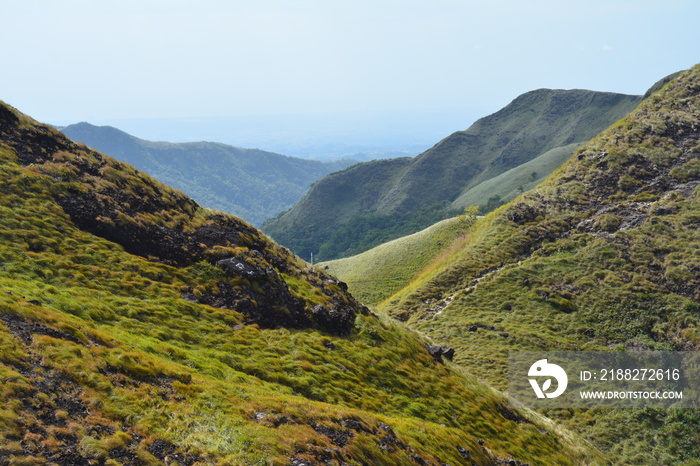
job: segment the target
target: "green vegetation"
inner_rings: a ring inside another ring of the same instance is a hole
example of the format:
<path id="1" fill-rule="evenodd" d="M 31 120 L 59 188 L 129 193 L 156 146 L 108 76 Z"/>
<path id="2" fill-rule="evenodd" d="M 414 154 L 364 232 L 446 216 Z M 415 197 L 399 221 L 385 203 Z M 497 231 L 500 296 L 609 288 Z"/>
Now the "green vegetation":
<path id="1" fill-rule="evenodd" d="M 328 260 L 357 254 L 380 244 L 421 230 L 440 220 L 456 216 L 466 205 L 479 205 L 483 212 L 490 211 L 534 185 L 552 172 L 577 146 L 587 141 L 627 114 L 639 104 L 641 97 L 579 90 L 554 90 L 540 89 L 522 95 L 497 113 L 481 119 L 466 130 L 454 133 L 417 157 L 359 164 L 319 180 L 302 200 L 290 210 L 266 222 L 262 228 L 277 241 L 303 257 L 309 257 L 311 252 L 320 260 Z"/>
<path id="2" fill-rule="evenodd" d="M 420 232 L 385 243 L 370 250 L 349 258 L 320 263 L 318 265 L 347 283 L 349 291 L 362 302 L 368 305 L 376 304 L 390 296 L 408 283 L 442 252 L 452 245 L 456 237 L 466 234 L 465 222 L 457 218 L 444 220 Z"/>
<path id="3" fill-rule="evenodd" d="M 311 184 L 323 176 L 346 167 L 355 162 L 347 160 L 329 163 L 300 159 L 254 149 L 245 149 L 211 142 L 181 143 L 153 142 L 140 139 L 108 126 L 98 127 L 83 122 L 62 128 L 62 132 L 75 141 L 81 142 L 102 152 L 148 173 L 160 181 L 181 190 L 206 207 L 237 215 L 256 225 L 293 206 L 306 192 Z"/>
<path id="4" fill-rule="evenodd" d="M 510 201 L 524 192 L 534 188 L 569 158 L 580 144 L 576 143 L 550 150 L 534 159 L 487 180 L 467 190 L 451 203 L 452 208 L 458 208 L 469 205 L 476 205 L 481 206 L 481 212 L 485 214 Z"/>
<path id="5" fill-rule="evenodd" d="M 0 103 L 0 400 L 0 464 L 288 464 L 292 463 L 369 464 L 492 464 L 514 458 L 533 464 L 604 464 L 604 457 L 586 442 L 533 413 L 512 411 L 504 396 L 446 361 L 438 362 L 424 349 L 428 341 L 396 324 L 368 313 L 329 276 L 298 259 L 240 220 L 199 208 L 193 201 L 130 167 L 69 140 Z M 343 333 L 331 325 L 336 317 L 354 317 Z M 331 317 L 315 311 L 323 307 Z"/>
<path id="6" fill-rule="evenodd" d="M 700 207 L 700 148 L 697 137 L 700 124 L 700 66 L 696 66 L 644 101 L 637 110 L 577 150 L 574 156 L 539 186 L 483 218 L 471 229 L 467 241 L 439 262 L 431 264 L 401 290 L 377 306 L 433 339 L 456 349 L 455 361 L 468 372 L 498 387 L 505 387 L 508 350 L 632 350 L 643 349 L 698 350 L 700 346 L 700 271 L 698 226 Z M 696 435 L 700 420 L 692 411 L 616 410 L 589 411 L 561 410 L 547 414 L 574 428 L 611 456 L 616 464 L 697 464 L 700 451 Z"/>

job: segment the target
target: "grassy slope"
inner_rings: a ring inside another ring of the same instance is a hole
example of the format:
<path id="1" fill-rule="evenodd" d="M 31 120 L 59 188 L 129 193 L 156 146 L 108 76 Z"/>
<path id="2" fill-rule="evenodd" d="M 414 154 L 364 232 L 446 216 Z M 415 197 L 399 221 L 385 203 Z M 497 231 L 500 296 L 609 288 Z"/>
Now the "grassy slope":
<path id="1" fill-rule="evenodd" d="M 265 223 L 262 228 L 278 241 L 305 257 L 311 252 L 324 260 L 357 254 L 383 242 L 421 230 L 441 219 L 453 216 L 457 211 L 449 205 L 466 191 L 488 180 L 554 149 L 586 141 L 632 110 L 642 97 L 578 90 L 553 90 L 541 89 L 524 94 L 500 111 L 478 121 L 467 130 L 455 133 L 415 158 L 382 163 L 359 164 L 338 174 L 319 180 L 305 197 L 289 211 Z M 505 198 L 507 193 L 495 192 Z M 547 175 L 543 170 L 539 177 Z"/>
<path id="2" fill-rule="evenodd" d="M 580 144 L 576 143 L 552 149 L 532 160 L 509 170 L 501 174 L 480 183 L 472 188 L 468 189 L 452 202 L 451 207 L 458 209 L 462 209 L 472 205 L 486 207 L 484 210 L 490 211 L 501 205 L 510 201 L 524 192 L 534 188 L 569 158 Z"/>
<path id="3" fill-rule="evenodd" d="M 537 188 L 487 216 L 471 231 L 466 246 L 441 263 L 426 269 L 418 279 L 380 305 L 382 309 L 457 350 L 456 361 L 472 373 L 503 388 L 508 350 L 602 350 L 613 348 L 697 350 L 700 346 L 700 262 L 698 258 L 700 213 L 700 67 L 695 67 L 643 103 L 635 112 L 578 150 L 576 155 Z M 649 410 L 599 413 L 573 412 L 555 413 L 578 427 L 621 462 L 637 464 L 691 464 L 699 456 L 697 434 L 700 418 L 690 411 L 654 412 Z"/>
<path id="4" fill-rule="evenodd" d="M 393 240 L 351 257 L 319 263 L 319 267 L 328 267 L 328 271 L 348 284 L 350 292 L 363 303 L 372 306 L 378 304 L 403 288 L 420 274 L 435 260 L 439 260 L 451 250 L 462 247 L 464 240 L 454 241 L 465 230 L 460 227 L 460 221 L 455 217 L 438 222 L 420 232 Z M 531 189 L 541 182 L 545 176 L 552 172 L 571 156 L 578 144 L 553 149 L 531 161 L 521 165 L 491 179 L 487 180 L 468 190 L 451 204 L 455 209 L 464 208 L 470 205 L 488 205 L 490 198 L 497 196 L 496 207 L 518 196 L 522 191 Z"/>
<path id="5" fill-rule="evenodd" d="M 98 127 L 83 122 L 61 129 L 67 136 L 148 173 L 157 179 L 186 193 L 204 206 L 237 215 L 256 225 L 294 205 L 316 180 L 332 172 L 346 167 L 353 162 L 345 161 L 330 163 L 300 159 L 254 149 L 246 149 L 210 142 L 182 143 L 153 142 L 140 139 L 111 127 Z"/>
<path id="6" fill-rule="evenodd" d="M 319 263 L 318 266 L 325 269 L 348 284 L 349 291 L 362 302 L 368 305 L 374 305 L 387 298 L 402 288 L 422 271 L 432 261 L 452 243 L 466 228 L 460 219 L 450 218 L 439 222 L 423 231 L 382 244 L 370 250 L 352 257 Z"/>
<path id="7" fill-rule="evenodd" d="M 71 207 L 69 195 L 94 195 L 105 210 L 118 192 L 130 192 L 116 220 L 99 217 L 97 232 L 106 232 L 109 222 L 121 222 L 129 233 L 154 225 L 173 235 L 204 231 L 214 236 L 221 216 L 199 209 L 184 196 L 115 161 L 65 140 L 57 133 L 0 104 L 0 212 L 0 432 L 0 462 L 10 464 L 186 464 L 287 464 L 296 461 L 360 464 L 492 464 L 498 458 L 516 457 L 532 464 L 598 464 L 602 457 L 584 442 L 541 419 L 511 411 L 504 397 L 455 367 L 434 362 L 417 335 L 361 311 L 349 335 L 337 336 L 315 329 L 262 328 L 236 310 L 202 304 L 202 298 L 223 293 L 233 284 L 240 293 L 266 286 L 271 277 L 282 276 L 289 290 L 308 306 L 351 299 L 327 277 L 233 219 L 227 221 L 241 230 L 233 235 L 239 246 L 202 244 L 201 262 L 181 260 L 176 266 L 127 253 L 121 245 L 79 229 L 57 202 Z M 232 278 L 208 261 L 232 253 L 268 264 L 269 271 L 259 279 Z M 156 201 L 161 210 L 142 211 Z"/>

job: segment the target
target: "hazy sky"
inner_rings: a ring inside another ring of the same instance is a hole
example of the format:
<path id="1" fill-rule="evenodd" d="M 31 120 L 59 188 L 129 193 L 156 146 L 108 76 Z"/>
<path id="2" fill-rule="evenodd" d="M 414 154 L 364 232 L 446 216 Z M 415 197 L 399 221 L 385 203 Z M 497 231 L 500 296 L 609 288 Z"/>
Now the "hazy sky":
<path id="1" fill-rule="evenodd" d="M 350 111 L 370 113 L 405 109 L 486 108 L 494 112 L 523 92 L 538 88 L 579 88 L 640 94 L 661 77 L 700 62 L 698 30 L 700 2 L 696 0 L 570 0 L 246 0 L 0 0 L 0 99 L 41 121 L 54 122 L 152 117 L 193 117 Z"/>

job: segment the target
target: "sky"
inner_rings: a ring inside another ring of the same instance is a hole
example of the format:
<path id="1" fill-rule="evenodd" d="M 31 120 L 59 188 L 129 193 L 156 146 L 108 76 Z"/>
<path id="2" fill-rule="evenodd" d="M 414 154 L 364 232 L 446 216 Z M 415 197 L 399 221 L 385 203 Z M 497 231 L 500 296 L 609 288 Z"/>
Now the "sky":
<path id="1" fill-rule="evenodd" d="M 581 88 L 641 95 L 660 78 L 700 62 L 700 41 L 697 36 L 700 2 L 694 0 L 269 0 L 0 0 L 0 44 L 0 99 L 40 121 L 57 124 L 82 121 L 125 123 L 148 137 L 148 119 L 153 127 L 167 125 L 167 121 L 201 121 L 214 118 L 280 116 L 298 120 L 300 116 L 316 115 L 316 122 L 330 119 L 329 115 L 351 115 L 357 126 L 369 132 L 379 118 L 385 130 L 391 132 L 389 120 L 398 115 L 413 115 L 404 134 L 413 134 L 422 126 L 444 134 L 467 127 L 474 119 L 495 112 L 522 93 L 539 88 Z M 182 139 L 199 139 L 196 129 Z M 176 139 L 179 130 L 173 130 L 170 139 Z"/>

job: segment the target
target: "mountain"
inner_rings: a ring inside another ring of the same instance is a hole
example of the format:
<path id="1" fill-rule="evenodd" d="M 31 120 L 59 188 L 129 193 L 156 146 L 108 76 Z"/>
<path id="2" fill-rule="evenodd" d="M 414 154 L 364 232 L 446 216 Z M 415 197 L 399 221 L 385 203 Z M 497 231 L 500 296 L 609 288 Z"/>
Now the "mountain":
<path id="1" fill-rule="evenodd" d="M 598 351 L 678 350 L 697 351 L 700 347 L 700 85 L 700 65 L 675 78 L 641 104 L 635 111 L 578 149 L 568 161 L 539 186 L 476 222 L 463 239 L 459 237 L 440 259 L 410 277 L 412 281 L 378 305 L 378 309 L 403 321 L 409 326 L 456 350 L 455 361 L 469 372 L 498 387 L 505 387 L 508 351 L 525 350 Z M 618 464 L 694 464 L 700 456 L 700 418 L 694 410 L 611 410 L 589 411 L 571 409 L 548 413 L 588 437 Z M 367 285 L 357 282 L 354 287 L 361 296 Z"/>
<path id="2" fill-rule="evenodd" d="M 347 292 L 343 283 L 302 261 L 239 218 L 204 209 L 191 199 L 134 168 L 70 140 L 55 129 L 41 124 L 0 102 L 0 397 L 0 464 L 114 465 L 203 464 L 388 464 L 602 464 L 605 458 L 588 443 L 537 414 L 512 408 L 505 397 L 449 362 L 453 352 L 368 311 Z"/>
<path id="3" fill-rule="evenodd" d="M 540 89 L 522 95 L 500 111 L 479 120 L 466 130 L 454 133 L 417 157 L 377 161 L 360 164 L 320 179 L 301 201 L 287 212 L 265 222 L 262 229 L 282 244 L 305 257 L 312 253 L 322 261 L 359 253 L 375 245 L 422 229 L 441 219 L 452 216 L 473 202 L 482 202 L 483 209 L 496 207 L 540 181 L 550 173 L 572 153 L 576 146 L 590 139 L 635 108 L 643 97 L 581 90 L 558 90 Z M 500 183 L 482 191 L 479 197 L 470 195 L 489 180 L 526 163 L 534 163 L 540 156 L 544 159 L 526 170 L 524 180 Z"/>
<path id="4" fill-rule="evenodd" d="M 256 225 L 291 207 L 306 193 L 313 182 L 330 173 L 344 168 L 357 162 L 348 159 L 329 163 L 290 157 L 254 149 L 245 149 L 212 142 L 180 143 L 155 142 L 142 140 L 110 126 L 95 126 L 88 123 L 79 123 L 61 128 L 62 132 L 75 141 L 80 142 L 148 173 L 157 179 L 184 192 L 206 207 L 237 215 Z"/>

